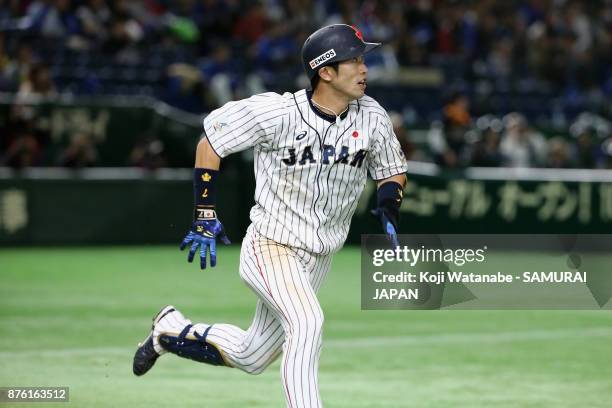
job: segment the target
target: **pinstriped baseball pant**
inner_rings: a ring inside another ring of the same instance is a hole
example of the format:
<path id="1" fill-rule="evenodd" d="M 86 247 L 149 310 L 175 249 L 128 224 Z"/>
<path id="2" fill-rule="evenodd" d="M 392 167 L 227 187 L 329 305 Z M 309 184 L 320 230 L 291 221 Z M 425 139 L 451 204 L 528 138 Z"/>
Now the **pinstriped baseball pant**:
<path id="1" fill-rule="evenodd" d="M 322 407 L 318 386 L 318 366 L 322 343 L 323 314 L 316 295 L 330 267 L 331 255 L 321 256 L 281 245 L 258 234 L 251 224 L 243 241 L 241 251 L 240 276 L 259 298 L 251 326 L 245 331 L 235 326 L 226 324 L 214 324 L 208 334 L 207 340 L 216 345 L 221 351 L 229 364 L 251 374 L 259 374 L 283 352 L 281 374 L 287 406 L 293 408 Z"/>

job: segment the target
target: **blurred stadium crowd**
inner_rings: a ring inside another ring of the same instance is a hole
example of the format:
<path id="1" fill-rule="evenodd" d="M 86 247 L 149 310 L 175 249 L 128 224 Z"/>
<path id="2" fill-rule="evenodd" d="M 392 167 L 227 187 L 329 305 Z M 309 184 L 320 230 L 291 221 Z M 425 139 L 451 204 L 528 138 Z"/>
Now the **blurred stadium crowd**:
<path id="1" fill-rule="evenodd" d="M 341 22 L 357 25 L 367 39 L 385 43 L 379 52 L 367 57 L 373 93 L 377 83 L 388 84 L 407 70 L 440 73 L 442 81 L 437 87 L 420 89 L 416 86 L 392 86 L 402 92 L 375 95 L 393 114 L 406 155 L 413 159 L 433 161 L 446 167 L 495 166 L 574 168 L 612 168 L 611 118 L 612 82 L 612 0 L 477 0 L 270 0 L 252 1 L 230 0 L 0 0 L 0 91 L 17 95 L 1 143 L 3 164 L 18 167 L 48 164 L 72 166 L 105 165 L 96 160 L 95 145 L 87 135 L 76 135 L 66 150 L 54 163 L 43 163 L 37 158 L 46 141 L 28 125 L 28 103 L 69 95 L 150 95 L 185 111 L 204 113 L 228 101 L 258 92 L 294 90 L 307 85 L 300 61 L 300 45 L 316 27 Z M 424 143 L 414 143 L 407 128 L 429 128 Z M 156 167 L 164 165 L 162 146 L 154 140 L 144 143 L 157 151 Z M 559 132 L 543 136 L 533 124 Z M 139 164 L 131 158 L 128 164 Z"/>

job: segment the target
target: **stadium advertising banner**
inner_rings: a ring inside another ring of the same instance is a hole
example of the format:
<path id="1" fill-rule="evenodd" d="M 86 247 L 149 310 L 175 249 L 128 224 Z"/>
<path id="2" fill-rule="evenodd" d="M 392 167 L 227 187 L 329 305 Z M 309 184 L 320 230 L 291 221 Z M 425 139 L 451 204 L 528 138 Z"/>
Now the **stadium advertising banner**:
<path id="1" fill-rule="evenodd" d="M 165 170 L 150 174 L 138 169 L 118 169 L 92 169 L 76 172 L 60 169 L 33 169 L 18 173 L 6 169 L 0 172 L 0 242 L 8 244 L 87 244 L 121 242 L 128 243 L 173 243 L 182 232 L 177 226 L 184 225 L 193 199 L 188 190 L 190 170 Z M 487 169 L 487 178 L 475 178 L 483 174 L 471 170 L 464 173 L 442 173 L 431 175 L 414 172 L 410 173 L 402 206 L 401 230 L 413 233 L 462 233 L 466 234 L 519 233 L 589 234 L 609 232 L 612 223 L 612 185 L 603 171 L 587 171 L 593 181 L 577 180 L 578 171 L 558 172 L 559 177 L 567 177 L 570 181 L 538 179 L 550 176 L 547 170 L 532 170 L 530 179 L 491 180 L 492 169 Z M 255 189 L 236 172 L 228 171 L 224 176 L 224 187 L 219 198 L 222 208 L 230 214 L 247 214 L 253 204 L 252 200 L 238 199 L 236 191 Z M 368 211 L 375 196 L 375 184 L 369 182 L 356 211 L 348 242 L 359 243 L 362 233 L 374 231 L 378 227 Z M 226 228 L 231 236 L 242 236 L 250 220 L 245 217 L 229 217 Z M 151 217 L 144 226 L 134 214 L 148 214 L 154 208 L 157 217 Z M 92 217 L 103 212 L 119 221 L 110 228 L 104 217 Z M 511 169 L 494 169 L 508 177 L 512 177 Z"/>
<path id="2" fill-rule="evenodd" d="M 42 158 L 42 165 L 55 165 L 59 155 L 74 138 L 85 135 L 95 143 L 98 154 L 98 164 L 106 166 L 123 166 L 129 164 L 130 156 L 135 144 L 154 138 L 162 143 L 164 155 L 167 160 L 167 165 L 173 167 L 188 167 L 191 163 L 197 141 L 201 133 L 201 116 L 183 112 L 164 103 L 148 97 L 120 97 L 107 96 L 95 98 L 86 98 L 82 97 L 62 99 L 47 103 L 37 103 L 23 107 L 33 116 L 32 127 L 45 141 L 47 147 Z M 13 97 L 0 93 L 0 125 L 10 123 Z"/>
<path id="3" fill-rule="evenodd" d="M 403 231 L 424 233 L 607 233 L 612 225 L 612 178 L 609 172 L 601 170 L 583 170 L 543 169 L 472 168 L 461 172 L 436 173 L 429 175 L 418 173 L 410 174 L 401 209 L 404 216 Z"/>

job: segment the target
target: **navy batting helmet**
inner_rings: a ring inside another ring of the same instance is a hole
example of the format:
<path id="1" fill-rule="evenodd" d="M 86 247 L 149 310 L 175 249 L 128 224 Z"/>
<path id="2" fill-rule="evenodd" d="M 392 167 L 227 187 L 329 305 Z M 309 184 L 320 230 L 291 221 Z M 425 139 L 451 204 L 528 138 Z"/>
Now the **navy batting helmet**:
<path id="1" fill-rule="evenodd" d="M 351 59 L 357 57 L 370 51 L 381 45 L 381 43 L 376 43 L 364 42 L 362 33 L 354 27 L 344 24 L 335 24 L 321 28 L 309 36 L 304 43 L 302 50 L 302 59 L 306 73 L 310 80 L 315 77 L 319 69 L 333 63 Z"/>

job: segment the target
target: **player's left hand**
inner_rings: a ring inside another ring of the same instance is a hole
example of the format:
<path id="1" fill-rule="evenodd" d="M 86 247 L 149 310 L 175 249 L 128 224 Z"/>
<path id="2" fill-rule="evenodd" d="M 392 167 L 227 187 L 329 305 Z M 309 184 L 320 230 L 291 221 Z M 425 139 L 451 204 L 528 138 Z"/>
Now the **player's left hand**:
<path id="1" fill-rule="evenodd" d="M 385 211 L 385 209 L 380 207 L 375 209 L 371 210 L 372 215 L 378 218 L 388 239 L 389 239 L 395 248 L 399 247 L 399 243 L 397 235 L 397 229 L 395 225 L 392 220 L 393 217 Z"/>
<path id="2" fill-rule="evenodd" d="M 210 263 L 211 267 L 216 266 L 216 240 L 217 236 L 224 244 L 231 244 L 227 236 L 221 223 L 217 218 L 207 220 L 198 220 L 194 222 L 192 228 L 183 240 L 180 246 L 180 250 L 184 250 L 189 244 L 190 246 L 188 257 L 188 262 L 192 262 L 199 246 L 200 248 L 200 263 L 201 269 L 206 269 L 206 258 L 208 250 L 210 250 Z"/>

